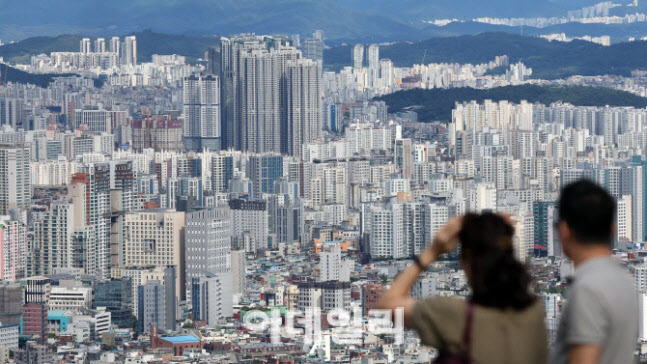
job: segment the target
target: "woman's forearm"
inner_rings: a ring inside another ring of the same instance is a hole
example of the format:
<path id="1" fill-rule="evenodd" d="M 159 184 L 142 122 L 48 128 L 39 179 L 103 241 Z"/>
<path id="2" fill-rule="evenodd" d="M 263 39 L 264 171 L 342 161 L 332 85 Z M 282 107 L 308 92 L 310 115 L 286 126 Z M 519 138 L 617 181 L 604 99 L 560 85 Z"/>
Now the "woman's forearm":
<path id="1" fill-rule="evenodd" d="M 401 299 L 409 297 L 411 289 L 423 270 L 419 265 L 414 263 L 410 265 L 398 274 L 391 284 L 390 288 L 384 293 L 378 304 L 378 308 L 389 309 L 394 308 L 392 304 Z M 437 259 L 437 254 L 430 249 L 421 254 L 419 260 L 427 267 Z"/>

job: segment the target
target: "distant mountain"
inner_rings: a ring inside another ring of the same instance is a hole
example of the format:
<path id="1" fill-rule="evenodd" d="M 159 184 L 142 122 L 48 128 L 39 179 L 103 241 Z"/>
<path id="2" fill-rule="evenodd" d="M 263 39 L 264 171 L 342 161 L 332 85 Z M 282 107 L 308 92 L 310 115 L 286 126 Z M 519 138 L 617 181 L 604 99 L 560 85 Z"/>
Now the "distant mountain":
<path id="1" fill-rule="evenodd" d="M 647 51 L 647 41 L 620 43 L 607 47 L 584 41 L 575 41 L 567 43 L 554 41 L 550 42 L 541 38 L 523 36 L 505 33 L 485 33 L 472 36 L 444 37 L 434 38 L 422 41 L 397 43 L 380 48 L 380 58 L 387 58 L 392 60 L 396 66 L 404 67 L 422 63 L 481 63 L 488 62 L 499 55 L 509 55 L 511 63 L 521 61 L 533 69 L 532 77 L 548 79 L 562 78 L 574 75 L 597 75 L 606 74 L 629 75 L 632 70 L 646 67 Z M 325 50 L 324 59 L 327 69 L 337 69 L 351 64 L 350 46 L 340 46 Z"/>
<path id="2" fill-rule="evenodd" d="M 472 35 L 439 37 L 413 42 L 400 42 L 380 47 L 380 58 L 390 58 L 397 66 L 404 67 L 422 63 L 481 63 L 488 62 L 500 55 L 509 55 L 511 63 L 521 61 L 533 69 L 532 77 L 548 79 L 562 78 L 574 75 L 597 75 L 606 74 L 629 75 L 633 69 L 647 69 L 647 42 L 641 41 L 615 44 L 609 47 L 582 41 L 575 41 L 568 43 L 554 41 L 550 42 L 544 39 L 500 32 Z M 152 54 L 180 54 L 188 57 L 188 61 L 192 62 L 203 56 L 209 46 L 219 47 L 219 38 L 215 36 L 194 36 L 165 34 L 147 30 L 134 33 L 138 41 L 138 61 L 150 61 Z M 55 37 L 35 37 L 11 44 L 0 46 L 0 57 L 4 57 L 5 61 L 28 63 L 30 55 L 60 51 L 78 51 L 81 37 L 77 35 L 62 35 Z M 325 69 L 336 70 L 351 64 L 351 45 L 333 47 L 325 50 L 324 59 Z"/>
<path id="3" fill-rule="evenodd" d="M 376 36 L 381 39 L 390 38 L 407 39 L 408 34 L 415 32 L 414 28 L 384 12 L 369 12 L 352 9 L 331 0 L 143 0 L 83 0 L 59 0 L 53 1 L 31 0 L 0 0 L 0 24 L 7 24 L 15 29 L 37 25 L 48 25 L 55 30 L 60 25 L 86 28 L 93 34 L 98 34 L 97 29 L 102 29 L 104 33 L 121 33 L 149 28 L 166 33 L 185 34 L 229 34 L 242 32 L 273 33 L 295 33 L 306 34 L 318 29 L 325 30 L 329 38 L 348 38 Z"/>
<path id="4" fill-rule="evenodd" d="M 0 85 L 9 82 L 36 85 L 42 87 L 47 87 L 54 77 L 68 76 L 70 74 L 33 74 L 25 72 L 3 64 L 0 64 Z M 101 81 L 95 81 L 95 85 L 99 86 Z"/>
<path id="5" fill-rule="evenodd" d="M 423 122 L 440 121 L 451 121 L 451 112 L 456 102 L 475 101 L 482 102 L 486 99 L 495 101 L 506 100 L 515 103 L 525 100 L 532 103 L 538 102 L 547 105 L 553 102 L 562 101 L 578 106 L 630 106 L 640 108 L 647 107 L 647 99 L 630 93 L 607 88 L 576 86 L 551 86 L 521 85 L 492 88 L 484 90 L 469 88 L 435 89 L 426 90 L 418 89 L 402 91 L 376 98 L 386 102 L 390 113 L 398 112 L 409 107 L 415 107 L 419 120 Z"/>
<path id="6" fill-rule="evenodd" d="M 121 34 L 150 28 L 158 32 L 181 34 L 228 34 L 242 32 L 308 34 L 317 29 L 323 29 L 328 39 L 371 39 L 375 41 L 416 40 L 431 36 L 422 30 L 428 20 L 443 18 L 469 19 L 482 16 L 511 17 L 566 16 L 566 11 L 585 5 L 596 4 L 597 0 L 568 1 L 532 0 L 287 0 L 60 0 L 53 1 L 33 0 L 0 0 L 0 37 L 6 41 L 23 39 L 36 34 L 54 36 L 69 32 L 88 35 L 98 35 Z"/>
<path id="7" fill-rule="evenodd" d="M 462 19 L 478 17 L 533 17 L 566 15 L 566 11 L 582 7 L 575 4 L 566 5 L 562 2 L 543 0 L 527 1 L 509 0 L 400 0 L 396 1 L 388 0 L 334 0 L 338 3 L 357 10 L 365 9 L 376 12 L 385 12 L 404 20 L 425 20 L 447 18 L 458 18 Z M 599 1 L 579 1 L 585 4 L 594 4 Z"/>
<path id="8" fill-rule="evenodd" d="M 138 54 L 139 61 L 150 61 L 152 54 L 178 54 L 189 57 L 189 61 L 193 61 L 197 58 L 203 57 L 205 51 L 210 47 L 215 46 L 219 47 L 219 38 L 214 36 L 191 36 L 156 33 L 148 30 L 130 34 L 137 36 Z M 29 63 L 30 55 L 45 53 L 48 54 L 54 51 L 79 51 L 81 36 L 77 35 L 61 35 L 54 37 L 38 37 L 30 38 L 11 44 L 0 46 L 0 57 L 4 57 L 5 61 L 20 63 Z"/>

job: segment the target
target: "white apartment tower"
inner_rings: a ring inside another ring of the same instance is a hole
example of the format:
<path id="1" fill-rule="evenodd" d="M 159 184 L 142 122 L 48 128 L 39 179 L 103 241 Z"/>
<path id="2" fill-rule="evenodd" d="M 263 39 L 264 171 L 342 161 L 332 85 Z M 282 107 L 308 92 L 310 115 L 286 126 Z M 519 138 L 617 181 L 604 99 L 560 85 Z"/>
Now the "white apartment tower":
<path id="1" fill-rule="evenodd" d="M 185 254 L 186 266 L 186 273 L 187 281 L 191 282 L 193 278 L 197 278 L 208 273 L 221 273 L 230 271 L 232 224 L 231 212 L 228 206 L 224 206 L 186 213 L 186 228 L 185 232 L 186 250 Z"/>
<path id="2" fill-rule="evenodd" d="M 282 152 L 300 158 L 302 154 L 302 145 L 311 143 L 320 138 L 322 129 L 321 80 L 322 66 L 320 62 L 304 59 L 288 62 L 286 73 L 286 89 L 284 95 L 287 108 L 287 117 L 283 126 L 284 134 L 281 139 L 283 144 L 281 148 Z"/>
<path id="3" fill-rule="evenodd" d="M 356 44 L 352 49 L 352 53 L 353 65 L 354 69 L 359 69 L 363 67 L 364 53 L 364 45 L 360 44 Z"/>
<path id="4" fill-rule="evenodd" d="M 220 97 L 220 81 L 218 76 L 210 75 L 192 75 L 185 79 L 183 91 L 184 138 L 185 148 L 192 151 L 200 151 L 204 149 L 216 151 L 221 149 L 221 120 Z"/>
<path id="5" fill-rule="evenodd" d="M 30 161 L 30 149 L 22 145 L 0 145 L 0 215 L 8 215 L 11 209 L 16 209 L 27 210 L 31 204 L 31 184 Z"/>
<path id="6" fill-rule="evenodd" d="M 264 37 L 252 35 L 240 35 L 233 38 L 221 38 L 221 84 L 223 109 L 222 122 L 223 147 L 259 153 L 270 152 L 278 152 L 286 154 L 295 154 L 294 145 L 305 143 L 319 135 L 321 126 L 321 63 L 314 61 L 297 61 L 303 58 L 301 52 L 295 48 L 286 44 L 285 39 L 277 37 Z"/>
<path id="7" fill-rule="evenodd" d="M 207 327 L 215 327 L 226 318 L 233 316 L 232 274 L 229 272 L 224 273 L 207 273 L 192 279 L 192 301 L 193 315 L 194 319 L 206 322 Z"/>
<path id="8" fill-rule="evenodd" d="M 185 213 L 172 210 L 159 210 L 147 210 L 139 212 L 133 212 L 125 214 L 124 219 L 125 236 L 121 249 L 122 260 L 120 266 L 125 267 L 155 267 L 164 268 L 175 265 L 177 274 L 176 283 L 176 297 L 185 297 L 185 272 L 183 255 L 185 251 L 183 233 L 185 226 Z"/>
<path id="9" fill-rule="evenodd" d="M 378 70 L 380 61 L 379 54 L 379 45 L 375 44 L 370 44 L 367 49 L 368 61 L 368 68 L 372 70 Z"/>
<path id="10" fill-rule="evenodd" d="M 27 227 L 26 223 L 14 219 L 9 216 L 0 216 L 0 280 L 14 281 L 26 277 L 27 240 Z"/>
<path id="11" fill-rule="evenodd" d="M 124 65 L 137 66 L 137 42 L 135 36 L 126 36 L 122 45 L 122 52 L 121 56 L 122 60 L 121 64 Z"/>
<path id="12" fill-rule="evenodd" d="M 119 36 L 115 36 L 110 39 L 110 47 L 109 49 L 111 53 L 115 53 L 118 59 L 120 58 L 121 42 Z"/>
<path id="13" fill-rule="evenodd" d="M 232 294 L 235 296 L 244 297 L 247 295 L 246 282 L 246 252 L 243 250 L 231 250 L 231 270 L 233 283 Z"/>
<path id="14" fill-rule="evenodd" d="M 83 53 L 91 53 L 91 42 L 90 38 L 83 38 L 80 42 L 80 52 Z"/>
<path id="15" fill-rule="evenodd" d="M 105 38 L 97 38 L 95 41 L 95 48 L 94 48 L 96 53 L 105 53 L 106 51 L 106 43 Z"/>

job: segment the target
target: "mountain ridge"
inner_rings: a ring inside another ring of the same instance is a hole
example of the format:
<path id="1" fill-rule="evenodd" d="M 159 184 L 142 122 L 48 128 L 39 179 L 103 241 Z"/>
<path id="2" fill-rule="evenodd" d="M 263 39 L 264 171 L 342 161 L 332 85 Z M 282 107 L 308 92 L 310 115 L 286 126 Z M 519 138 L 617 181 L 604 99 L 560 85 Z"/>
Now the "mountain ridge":
<path id="1" fill-rule="evenodd" d="M 25 39 L 32 35 L 41 35 L 48 30 L 54 35 L 74 29 L 79 33 L 95 35 L 134 32 L 149 28 L 159 32 L 172 32 L 178 34 L 229 34 L 241 32 L 308 34 L 317 29 L 323 29 L 329 39 L 368 39 L 372 36 L 380 39 L 404 40 L 408 35 L 415 39 L 432 35 L 419 31 L 426 26 L 428 20 L 443 18 L 459 18 L 465 20 L 483 16 L 514 17 L 566 16 L 566 12 L 582 6 L 595 4 L 595 0 L 561 2 L 546 0 L 492 0 L 485 2 L 481 0 L 374 0 L 145 0 L 61 0 L 44 2 L 40 0 L 0 0 L 0 37 L 14 39 L 20 37 L 21 29 Z"/>
<path id="2" fill-rule="evenodd" d="M 449 122 L 451 118 L 451 112 L 457 102 L 464 102 L 475 101 L 481 103 L 486 99 L 494 101 L 508 100 L 513 103 L 519 103 L 522 99 L 532 103 L 538 102 L 547 105 L 553 102 L 561 101 L 578 106 L 630 106 L 640 108 L 647 107 L 647 99 L 627 92 L 608 88 L 580 86 L 554 86 L 520 85 L 518 86 L 506 86 L 487 89 L 462 88 L 440 89 L 417 89 L 401 91 L 375 98 L 375 100 L 385 101 L 389 108 L 389 113 L 396 113 L 414 105 L 418 116 L 418 120 L 424 122 L 438 121 Z"/>

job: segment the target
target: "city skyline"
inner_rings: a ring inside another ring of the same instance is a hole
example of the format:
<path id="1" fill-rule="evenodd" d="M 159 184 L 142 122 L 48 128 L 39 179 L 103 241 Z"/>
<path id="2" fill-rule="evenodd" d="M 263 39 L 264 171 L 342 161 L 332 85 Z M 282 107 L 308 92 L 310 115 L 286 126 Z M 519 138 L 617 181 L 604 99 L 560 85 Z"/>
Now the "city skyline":
<path id="1" fill-rule="evenodd" d="M 375 324 L 381 297 L 406 268 L 424 268 L 410 290 L 411 299 L 470 299 L 473 285 L 459 247 L 428 267 L 419 261 L 448 221 L 466 214 L 504 213 L 510 232 L 510 260 L 530 273 L 532 297 L 539 303 L 550 346 L 555 347 L 574 265 L 560 237 L 558 203 L 562 188 L 584 178 L 603 188 L 616 203 L 610 252 L 639 292 L 637 359 L 647 359 L 647 165 L 647 70 L 641 65 L 646 42 L 623 27 L 647 24 L 642 3 L 623 4 L 544 1 L 503 12 L 464 0 L 457 9 L 472 4 L 474 12 L 430 14 L 431 3 L 406 1 L 402 10 L 384 1 L 302 3 L 305 9 L 282 9 L 250 1 L 222 5 L 221 11 L 240 14 L 193 33 L 170 22 L 164 33 L 131 31 L 126 27 L 106 31 L 102 22 L 126 10 L 83 4 L 76 11 L 107 11 L 95 18 L 96 30 L 83 29 L 88 23 L 61 18 L 76 35 L 0 44 L 0 363 L 100 362 L 155 362 L 164 360 L 218 362 L 433 362 L 440 353 L 394 315 L 392 328 Z M 172 9 L 181 15 L 202 9 L 213 11 L 215 4 L 173 0 L 155 4 L 138 0 L 130 7 L 157 13 L 156 22 Z M 478 29 L 532 27 L 529 35 L 453 30 L 445 38 L 428 36 L 439 29 L 460 29 L 469 23 Z M 289 23 L 294 14 L 308 14 L 295 25 L 270 24 L 272 31 L 242 21 L 260 11 L 259 22 L 278 13 L 287 14 L 279 23 Z M 330 22 L 311 22 L 325 11 L 349 10 Z M 384 31 L 356 29 L 379 18 Z M 364 18 L 337 30 L 330 28 L 360 13 Z M 590 25 L 587 32 L 561 30 L 563 25 Z M 420 14 L 418 26 L 401 20 L 416 10 Z M 215 36 L 211 32 L 231 22 L 241 23 Z M 206 12 L 192 23 L 198 30 Z M 13 3 L 17 23 L 22 13 Z M 412 28 L 421 31 L 402 38 Z"/>

